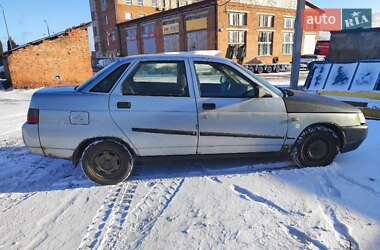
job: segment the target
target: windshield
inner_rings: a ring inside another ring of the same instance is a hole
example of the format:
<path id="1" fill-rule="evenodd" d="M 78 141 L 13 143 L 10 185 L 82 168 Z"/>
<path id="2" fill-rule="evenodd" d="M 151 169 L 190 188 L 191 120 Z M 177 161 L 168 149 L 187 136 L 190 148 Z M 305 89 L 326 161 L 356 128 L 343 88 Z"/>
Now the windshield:
<path id="1" fill-rule="evenodd" d="M 238 64 L 236 64 L 236 65 L 247 73 L 255 79 L 261 84 L 271 91 L 282 97 L 284 96 L 283 92 L 278 88 L 269 83 L 268 81 L 259 77 L 251 71 L 246 68 L 245 67 Z"/>
<path id="2" fill-rule="evenodd" d="M 117 61 L 114 62 L 108 65 L 99 71 L 89 79 L 80 85 L 75 88 L 78 91 L 82 91 L 84 89 L 94 81 L 98 80 L 97 79 L 102 77 L 110 68 L 115 67 L 113 66 L 119 62 Z"/>

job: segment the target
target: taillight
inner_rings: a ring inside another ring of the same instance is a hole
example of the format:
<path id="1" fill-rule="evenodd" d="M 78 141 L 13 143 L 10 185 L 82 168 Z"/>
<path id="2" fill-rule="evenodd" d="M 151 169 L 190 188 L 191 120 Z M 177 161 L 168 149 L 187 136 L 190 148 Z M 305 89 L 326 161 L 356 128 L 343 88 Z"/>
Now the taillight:
<path id="1" fill-rule="evenodd" d="M 30 108 L 28 111 L 27 118 L 27 123 L 30 124 L 38 124 L 39 122 L 39 109 L 34 109 Z"/>

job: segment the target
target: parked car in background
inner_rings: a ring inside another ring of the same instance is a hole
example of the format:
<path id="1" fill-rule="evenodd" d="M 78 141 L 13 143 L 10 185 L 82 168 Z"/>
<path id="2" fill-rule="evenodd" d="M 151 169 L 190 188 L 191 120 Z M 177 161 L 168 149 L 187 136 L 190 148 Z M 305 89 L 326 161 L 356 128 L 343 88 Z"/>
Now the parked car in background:
<path id="1" fill-rule="evenodd" d="M 323 57 L 328 57 L 329 53 L 330 45 L 331 44 L 330 40 L 319 40 L 321 41 L 317 41 L 315 50 L 314 54 L 316 55 L 325 56 Z"/>
<path id="2" fill-rule="evenodd" d="M 339 152 L 346 152 L 356 149 L 367 136 L 367 125 L 363 113 L 358 109 L 347 104 L 327 98 L 295 91 L 276 88 L 244 67 L 223 58 L 182 53 L 133 56 L 119 59 L 96 74 L 92 79 L 77 87 L 65 87 L 47 88 L 36 91 L 31 100 L 27 121 L 23 126 L 23 138 L 25 143 L 33 153 L 59 158 L 72 159 L 75 165 L 80 163 L 86 175 L 92 180 L 101 184 L 113 184 L 125 180 L 131 173 L 135 159 L 142 157 L 154 156 L 209 155 L 272 152 L 288 152 L 298 166 L 325 166 L 331 163 Z"/>
<path id="3" fill-rule="evenodd" d="M 319 61 L 324 61 L 325 59 L 325 57 L 324 56 L 316 55 L 302 55 L 300 61 L 300 69 L 302 69 L 311 70 L 314 63 L 314 62 Z"/>
<path id="4" fill-rule="evenodd" d="M 97 58 L 96 61 L 94 68 L 95 73 L 96 72 L 102 69 L 110 64 L 117 59 L 113 58 Z"/>

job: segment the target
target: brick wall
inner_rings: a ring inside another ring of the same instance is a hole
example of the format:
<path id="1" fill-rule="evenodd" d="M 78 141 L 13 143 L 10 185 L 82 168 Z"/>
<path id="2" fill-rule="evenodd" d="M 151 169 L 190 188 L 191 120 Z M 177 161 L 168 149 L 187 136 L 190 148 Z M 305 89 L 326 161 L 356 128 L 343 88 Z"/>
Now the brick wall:
<path id="1" fill-rule="evenodd" d="M 273 7 L 269 7 L 233 2 L 227 2 L 224 0 L 217 0 L 217 8 L 214 1 L 205 1 L 182 8 L 177 11 L 170 11 L 159 13 L 148 17 L 119 24 L 122 55 L 127 55 L 126 43 L 126 34 L 125 29 L 128 27 L 138 27 L 137 37 L 139 50 L 139 53 L 143 53 L 143 45 L 141 33 L 141 28 L 143 23 L 152 22 L 156 22 L 156 35 L 157 53 L 163 52 L 162 20 L 169 17 L 178 19 L 180 26 L 180 51 L 187 51 L 187 34 L 184 25 L 186 15 L 195 14 L 202 12 L 207 11 L 208 50 L 220 50 L 223 57 L 228 47 L 228 30 L 243 30 L 247 32 L 246 39 L 246 57 L 243 63 L 263 63 L 268 64 L 273 63 L 273 59 L 277 57 L 279 63 L 290 63 L 292 59 L 292 55 L 283 53 L 283 34 L 286 32 L 294 33 L 294 29 L 285 29 L 284 22 L 285 17 L 291 17 L 295 18 L 297 12 L 293 9 Z M 260 31 L 274 31 L 273 44 L 273 51 L 271 56 L 258 56 L 258 50 L 259 44 L 258 40 Z M 230 27 L 228 15 L 230 11 L 242 12 L 247 13 L 247 25 L 243 27 Z M 263 28 L 259 27 L 259 14 L 269 14 L 275 16 L 274 28 Z"/>
<path id="2" fill-rule="evenodd" d="M 13 51 L 7 56 L 7 60 L 9 72 L 12 82 L 14 88 L 36 88 L 46 86 L 51 86 L 73 84 L 78 84 L 88 79 L 92 76 L 91 55 L 89 45 L 87 29 L 83 28 L 69 30 L 64 34 L 52 39 L 42 40 L 41 43 L 33 44 L 27 46 Z"/>
<path id="3" fill-rule="evenodd" d="M 195 5 L 191 5 L 174 10 L 158 13 L 156 15 L 143 18 L 122 23 L 118 25 L 120 35 L 121 51 L 121 56 L 127 56 L 126 28 L 137 27 L 137 36 L 139 53 L 143 54 L 144 48 L 142 33 L 143 24 L 154 22 L 155 24 L 155 33 L 157 53 L 161 53 L 164 52 L 164 41 L 162 21 L 166 19 L 175 18 L 178 20 L 179 26 L 180 51 L 187 51 L 187 33 L 185 25 L 185 16 L 190 15 L 197 14 L 201 12 L 207 14 L 207 24 L 208 38 L 207 45 L 209 50 L 215 50 L 217 43 L 216 32 L 215 5 L 206 2 L 201 2 Z"/>
<path id="4" fill-rule="evenodd" d="M 259 6 L 250 4 L 244 4 L 231 2 L 218 8 L 218 50 L 222 51 L 222 54 L 225 55 L 228 45 L 228 29 L 235 29 L 235 27 L 231 27 L 228 22 L 228 10 L 233 10 L 247 12 L 247 26 L 243 28 L 247 29 L 247 46 L 246 57 L 244 63 L 273 63 L 273 58 L 278 56 L 279 62 L 288 63 L 291 61 L 291 55 L 283 55 L 282 50 L 282 46 L 283 32 L 293 30 L 284 30 L 284 16 L 296 16 L 295 10 L 272 7 Z M 260 30 L 265 31 L 274 31 L 273 46 L 273 54 L 270 56 L 258 56 L 258 38 Z M 275 15 L 274 28 L 259 28 L 259 13 L 271 14 Z"/>

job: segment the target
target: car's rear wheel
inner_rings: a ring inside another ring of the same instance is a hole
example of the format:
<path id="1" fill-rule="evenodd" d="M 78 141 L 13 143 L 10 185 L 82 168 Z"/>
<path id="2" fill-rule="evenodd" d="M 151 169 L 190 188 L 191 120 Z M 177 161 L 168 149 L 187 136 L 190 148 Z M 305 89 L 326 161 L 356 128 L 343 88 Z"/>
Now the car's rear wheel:
<path id="1" fill-rule="evenodd" d="M 340 143 L 339 138 L 335 131 L 327 127 L 321 126 L 315 126 L 307 129 L 300 135 L 293 147 L 291 153 L 291 157 L 296 164 L 301 167 L 327 166 L 333 162 L 336 156 L 339 152 L 339 147 Z"/>
<path id="2" fill-rule="evenodd" d="M 104 185 L 111 185 L 116 184 L 125 180 L 129 177 L 132 171 L 133 167 L 133 157 L 126 147 L 116 142 L 109 140 L 104 140 L 93 143 L 88 146 L 84 152 L 81 161 L 83 170 L 87 177 L 93 181 L 99 184 Z"/>

